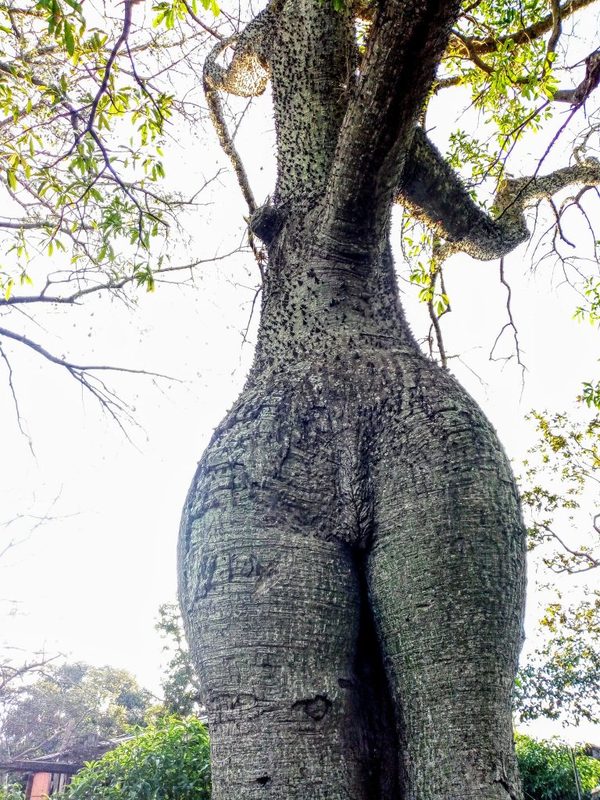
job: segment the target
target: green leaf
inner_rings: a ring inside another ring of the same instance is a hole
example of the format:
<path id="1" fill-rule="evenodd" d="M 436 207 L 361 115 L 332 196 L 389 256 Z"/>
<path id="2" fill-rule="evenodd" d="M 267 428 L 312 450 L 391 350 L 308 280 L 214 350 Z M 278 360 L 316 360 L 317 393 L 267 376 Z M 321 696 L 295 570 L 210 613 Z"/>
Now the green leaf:
<path id="1" fill-rule="evenodd" d="M 67 19 L 65 19 L 63 25 L 64 36 L 66 48 L 69 56 L 73 56 L 75 51 L 75 43 L 72 28 L 70 24 Z"/>

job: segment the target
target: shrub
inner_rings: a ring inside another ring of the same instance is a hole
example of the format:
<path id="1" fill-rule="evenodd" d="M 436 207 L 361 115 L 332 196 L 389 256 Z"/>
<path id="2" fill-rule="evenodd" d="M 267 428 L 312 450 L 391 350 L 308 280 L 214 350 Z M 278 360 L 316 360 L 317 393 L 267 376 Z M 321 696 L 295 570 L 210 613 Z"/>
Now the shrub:
<path id="1" fill-rule="evenodd" d="M 135 737 L 123 743 L 97 761 L 88 763 L 74 778 L 66 791 L 66 800 L 208 800 L 210 796 L 209 740 L 205 726 L 196 718 L 191 717 L 183 719 L 171 716 L 161 718 L 147 727 L 136 729 Z"/>
<path id="2" fill-rule="evenodd" d="M 19 783 L 9 783 L 5 785 L 0 785 L 0 800 L 24 800 L 25 794 L 23 785 Z"/>
<path id="3" fill-rule="evenodd" d="M 516 734 L 516 751 L 523 784 L 525 800 L 578 800 L 578 796 L 571 750 L 566 744 L 556 741 L 539 741 L 522 734 Z M 591 790 L 600 785 L 600 762 L 585 755 L 581 747 L 573 749 L 580 783 L 582 800 L 590 797 Z"/>

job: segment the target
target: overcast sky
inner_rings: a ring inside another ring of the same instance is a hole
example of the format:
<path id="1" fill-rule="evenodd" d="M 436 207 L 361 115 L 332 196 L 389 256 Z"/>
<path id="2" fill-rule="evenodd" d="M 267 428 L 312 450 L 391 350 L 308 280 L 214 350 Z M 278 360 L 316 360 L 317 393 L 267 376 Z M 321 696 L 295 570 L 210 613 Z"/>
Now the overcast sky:
<path id="1" fill-rule="evenodd" d="M 153 628 L 159 604 L 176 598 L 175 551 L 180 511 L 196 463 L 213 430 L 241 388 L 252 354 L 251 343 L 243 343 L 258 274 L 248 258 L 236 256 L 199 269 L 193 286 L 160 286 L 155 293 L 141 295 L 133 312 L 111 298 L 101 298 L 71 312 L 45 310 L 36 338 L 55 352 L 82 361 L 144 368 L 177 377 L 181 383 L 134 376 L 115 376 L 113 385 L 133 403 L 139 428 L 129 428 L 132 444 L 67 375 L 32 353 L 14 351 L 15 386 L 35 455 L 18 429 L 4 374 L 0 368 L 0 418 L 2 425 L 0 472 L 0 523 L 26 513 L 51 517 L 27 538 L 34 521 L 23 519 L 0 531 L 3 540 L 26 538 L 0 558 L 1 640 L 11 645 L 129 669 L 150 689 L 158 690 L 161 658 L 159 639 Z M 506 260 L 506 274 L 513 287 L 513 309 L 527 371 L 523 390 L 521 371 L 514 362 L 489 362 L 489 351 L 506 318 L 506 290 L 498 283 L 498 266 L 455 257 L 445 273 L 453 310 L 444 320 L 446 342 L 453 371 L 486 410 L 517 467 L 535 436 L 523 415 L 531 409 L 569 410 L 582 381 L 594 377 L 598 355 L 597 330 L 571 320 L 577 300 L 549 263 L 534 276 L 527 267 L 531 256 L 522 248 Z M 232 251 L 242 238 L 244 210 L 231 176 L 224 176 L 207 199 L 214 204 L 191 213 L 187 218 L 194 237 L 174 254 L 181 262 Z M 246 157 L 258 199 L 266 196 L 272 187 L 272 168 L 266 155 L 272 134 L 269 118 L 259 110 L 248 122 Z M 190 189 L 218 170 L 220 155 L 205 142 L 176 155 L 170 175 L 185 175 Z M 402 284 L 409 315 L 418 336 L 427 330 L 426 309 L 414 300 L 415 290 Z M 498 353 L 513 353 L 510 331 L 506 331 Z M 600 739 L 594 731 L 582 730 L 574 737 Z"/>

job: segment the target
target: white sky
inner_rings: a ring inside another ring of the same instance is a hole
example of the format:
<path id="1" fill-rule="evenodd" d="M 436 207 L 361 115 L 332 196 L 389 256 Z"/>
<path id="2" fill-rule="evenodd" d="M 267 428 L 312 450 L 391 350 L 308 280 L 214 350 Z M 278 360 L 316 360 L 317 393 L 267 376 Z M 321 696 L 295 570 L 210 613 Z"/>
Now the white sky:
<path id="1" fill-rule="evenodd" d="M 113 385 L 134 401 L 140 429 L 132 432 L 135 448 L 66 374 L 33 354 L 12 349 L 15 385 L 35 450 L 35 458 L 17 428 L 1 365 L 0 418 L 2 425 L 0 472 L 0 522 L 22 513 L 49 514 L 55 517 L 0 560 L 1 643 L 129 669 L 148 687 L 158 691 L 162 646 L 153 628 L 159 604 L 176 597 L 175 551 L 180 511 L 196 463 L 213 430 L 241 388 L 253 349 L 242 340 L 258 274 L 248 259 L 235 258 L 201 268 L 194 287 L 161 287 L 153 294 L 140 296 L 134 313 L 106 297 L 69 312 L 47 310 L 36 318 L 45 329 L 29 333 L 44 345 L 75 360 L 146 368 L 178 377 L 182 383 L 158 382 L 142 377 L 115 376 Z M 518 462 L 534 439 L 532 427 L 522 419 L 529 408 L 569 409 L 583 381 L 595 376 L 598 347 L 597 330 L 571 321 L 576 299 L 548 266 L 532 277 L 523 248 L 506 260 L 506 274 L 513 287 L 513 310 L 528 371 L 522 399 L 520 370 L 511 361 L 506 367 L 488 362 L 489 349 L 505 320 L 505 290 L 498 282 L 498 266 L 457 257 L 445 273 L 454 312 L 443 320 L 449 353 L 459 353 L 477 376 L 455 359 L 450 367 L 480 403 L 497 428 L 510 455 Z M 182 247 L 176 254 L 181 262 L 232 250 L 242 237 L 244 209 L 231 176 L 225 176 L 211 198 L 215 204 L 189 215 L 189 229 L 195 233 L 186 253 Z M 264 198 L 272 190 L 272 168 L 266 156 L 272 122 L 259 108 L 248 124 L 245 154 L 257 198 Z M 212 144 L 202 141 L 177 153 L 170 165 L 170 173 L 192 190 L 203 175 L 213 175 L 221 158 Z M 426 309 L 407 296 L 408 313 L 419 336 L 427 330 Z M 0 548 L 12 532 L 27 533 L 26 520 L 0 531 Z M 600 739 L 600 731 L 588 728 L 566 734 L 574 738 Z M 507 331 L 504 352 L 512 352 Z"/>

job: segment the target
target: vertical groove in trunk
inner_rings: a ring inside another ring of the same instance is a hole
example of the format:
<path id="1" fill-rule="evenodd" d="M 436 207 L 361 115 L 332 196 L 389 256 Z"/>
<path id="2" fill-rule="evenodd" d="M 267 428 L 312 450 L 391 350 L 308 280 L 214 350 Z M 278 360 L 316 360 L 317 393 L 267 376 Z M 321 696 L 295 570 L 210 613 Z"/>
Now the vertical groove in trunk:
<path id="1" fill-rule="evenodd" d="M 356 655 L 355 673 L 360 689 L 357 696 L 356 720 L 362 720 L 356 731 L 366 731 L 361 740 L 364 764 L 363 782 L 366 797 L 376 800 L 396 800 L 401 797 L 406 781 L 402 757 L 404 734 L 400 710 L 396 713 L 387 676 L 370 597 L 367 576 L 367 549 L 355 548 L 354 555 L 360 592 L 360 613 Z"/>

